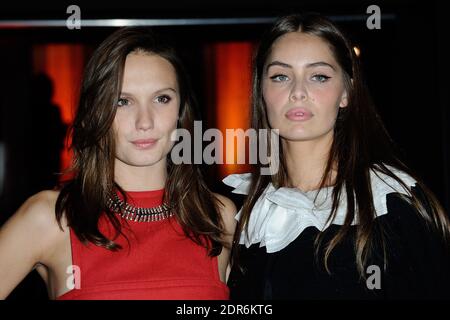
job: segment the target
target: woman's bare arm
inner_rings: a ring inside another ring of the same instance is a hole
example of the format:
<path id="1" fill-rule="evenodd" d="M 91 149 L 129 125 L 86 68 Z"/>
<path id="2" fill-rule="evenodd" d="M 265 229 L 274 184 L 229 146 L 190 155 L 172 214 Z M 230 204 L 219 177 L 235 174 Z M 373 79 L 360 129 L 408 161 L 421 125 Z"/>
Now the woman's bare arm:
<path id="1" fill-rule="evenodd" d="M 60 231 L 56 222 L 54 211 L 54 205 L 57 193 L 53 191 L 43 191 L 29 198 L 18 210 L 0 229 L 0 299 L 5 299 L 10 293 L 24 278 L 34 267 L 51 249 L 54 244 L 55 235 Z"/>
<path id="2" fill-rule="evenodd" d="M 225 242 L 227 243 L 229 247 L 223 247 L 222 251 L 218 258 L 223 277 L 222 281 L 226 282 L 230 271 L 230 266 L 229 262 L 230 258 L 230 253 L 234 234 L 236 225 L 236 221 L 234 218 L 236 214 L 237 209 L 232 200 L 226 197 L 219 194 L 214 194 L 219 201 L 219 208 L 224 225 L 226 233 L 224 237 Z"/>

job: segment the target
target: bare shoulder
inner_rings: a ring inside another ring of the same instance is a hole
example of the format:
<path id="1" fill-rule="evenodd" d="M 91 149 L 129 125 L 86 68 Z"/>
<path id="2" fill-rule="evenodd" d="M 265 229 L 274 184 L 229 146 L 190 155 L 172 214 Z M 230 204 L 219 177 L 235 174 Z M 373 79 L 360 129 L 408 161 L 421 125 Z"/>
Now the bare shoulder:
<path id="1" fill-rule="evenodd" d="M 18 219 L 22 220 L 27 222 L 28 226 L 36 229 L 49 232 L 56 227 L 59 229 L 55 214 L 55 210 L 56 202 L 60 191 L 55 191 L 45 190 L 47 191 L 42 191 L 28 198 L 26 202 L 21 206 L 16 214 Z"/>
<path id="2" fill-rule="evenodd" d="M 218 258 L 219 262 L 219 271 L 221 280 L 226 283 L 230 271 L 230 267 L 229 263 L 230 259 L 230 254 L 232 246 L 236 225 L 235 214 L 236 216 L 236 207 L 233 201 L 226 197 L 220 194 L 214 193 L 217 203 L 222 219 L 225 232 L 223 236 L 224 244 L 223 249 Z"/>
<path id="3" fill-rule="evenodd" d="M 213 193 L 217 201 L 219 208 L 220 212 L 221 210 L 222 215 L 232 216 L 233 220 L 237 210 L 235 205 L 233 201 L 227 197 L 217 193 Z"/>
<path id="4" fill-rule="evenodd" d="M 215 198 L 217 199 L 217 203 L 222 217 L 222 219 L 228 232 L 230 232 L 234 233 L 234 229 L 236 224 L 235 216 L 237 212 L 236 206 L 235 205 L 233 201 L 226 197 L 222 195 L 215 193 L 214 194 Z"/>
<path id="5" fill-rule="evenodd" d="M 8 233 L 14 234 L 14 238 L 19 238 L 28 239 L 30 242 L 29 246 L 37 248 L 37 252 L 48 251 L 53 244 L 58 241 L 58 237 L 62 237 L 64 233 L 67 229 L 64 217 L 61 222 L 62 231 L 57 221 L 55 213 L 55 205 L 60 191 L 42 191 L 32 196 L 26 200 L 18 210 L 5 224 L 2 229 L 9 231 Z"/>
<path id="6" fill-rule="evenodd" d="M 33 196 L 23 203 L 16 213 L 0 228 L 0 279 L 2 279 L 0 287 L 0 298 L 6 297 L 23 278 L 40 262 L 45 262 L 46 257 L 51 253 L 53 253 L 56 247 L 64 237 L 65 233 L 60 229 L 55 216 L 55 204 L 58 196 L 58 192 L 52 191 L 44 191 Z"/>

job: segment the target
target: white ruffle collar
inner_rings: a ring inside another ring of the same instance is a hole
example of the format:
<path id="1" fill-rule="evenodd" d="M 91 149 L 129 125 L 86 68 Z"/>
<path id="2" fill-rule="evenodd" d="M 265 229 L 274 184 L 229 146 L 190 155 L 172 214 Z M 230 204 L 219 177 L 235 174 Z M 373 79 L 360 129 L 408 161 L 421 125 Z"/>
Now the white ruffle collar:
<path id="1" fill-rule="evenodd" d="M 335 219 L 327 223 L 332 205 L 332 187 L 302 193 L 299 189 L 282 187 L 276 190 L 270 182 L 255 204 L 252 210 L 248 224 L 248 238 L 244 228 L 240 238 L 240 244 L 244 244 L 247 248 L 256 243 L 260 243 L 260 247 L 265 246 L 268 253 L 280 251 L 293 241 L 307 228 L 312 226 L 323 232 L 330 224 L 343 225 L 347 209 L 347 203 L 344 189 L 340 199 L 340 205 L 337 210 Z M 377 217 L 387 214 L 386 195 L 390 193 L 399 193 L 410 196 L 410 191 L 406 189 L 394 179 L 377 171 L 372 170 L 370 174 L 374 205 Z M 233 174 L 226 177 L 222 182 L 236 189 L 231 192 L 246 195 L 251 184 L 251 173 Z M 387 167 L 408 186 L 414 186 L 417 182 L 409 175 L 392 167 Z M 241 214 L 241 209 L 234 219 L 239 221 Z M 351 224 L 357 224 L 356 218 Z"/>

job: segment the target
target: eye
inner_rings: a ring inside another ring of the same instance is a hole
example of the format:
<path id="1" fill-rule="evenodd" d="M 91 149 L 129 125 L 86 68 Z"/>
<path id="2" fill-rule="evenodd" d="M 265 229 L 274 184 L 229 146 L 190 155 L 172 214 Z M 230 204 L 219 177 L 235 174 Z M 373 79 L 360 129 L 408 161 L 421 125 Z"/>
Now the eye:
<path id="1" fill-rule="evenodd" d="M 166 95 L 161 95 L 157 97 L 156 97 L 155 101 L 158 103 L 165 104 L 169 103 L 172 99 L 170 96 Z"/>
<path id="2" fill-rule="evenodd" d="M 271 75 L 270 79 L 275 82 L 284 82 L 289 80 L 289 78 L 285 75 L 281 74 L 277 74 L 272 76 Z"/>
<path id="3" fill-rule="evenodd" d="M 130 104 L 130 101 L 128 99 L 124 98 L 119 98 L 119 99 L 116 105 L 119 107 L 126 106 Z"/>
<path id="4" fill-rule="evenodd" d="M 315 75 L 311 78 L 315 81 L 321 82 L 322 83 L 328 81 L 331 77 L 321 74 L 316 74 L 318 75 Z"/>

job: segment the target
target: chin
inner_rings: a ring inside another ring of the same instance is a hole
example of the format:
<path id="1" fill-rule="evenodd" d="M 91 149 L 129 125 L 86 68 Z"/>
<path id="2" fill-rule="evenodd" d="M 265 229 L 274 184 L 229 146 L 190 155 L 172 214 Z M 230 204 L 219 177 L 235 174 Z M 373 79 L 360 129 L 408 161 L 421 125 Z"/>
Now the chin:
<path id="1" fill-rule="evenodd" d="M 151 167 L 157 164 L 159 162 L 155 161 L 157 162 L 136 162 L 130 163 L 127 165 L 134 167 L 142 168 Z"/>
<path id="2" fill-rule="evenodd" d="M 141 159 L 137 161 L 135 161 L 135 166 L 142 167 L 147 167 L 152 166 L 160 162 L 161 159 L 159 158 L 157 159 Z"/>
<path id="3" fill-rule="evenodd" d="M 291 142 L 301 142 L 314 140 L 314 138 L 312 137 L 307 136 L 303 135 L 294 135 L 290 134 L 292 135 L 281 136 L 283 140 Z"/>
<path id="4" fill-rule="evenodd" d="M 286 130 L 280 131 L 279 135 L 282 139 L 292 141 L 305 141 L 313 139 L 314 135 L 310 133 L 305 131 L 303 128 L 299 130 L 298 128 L 296 129 Z"/>
<path id="5" fill-rule="evenodd" d="M 124 159 L 121 161 L 130 166 L 139 167 L 147 167 L 152 166 L 160 162 L 161 161 L 161 157 L 157 157 L 153 156 L 151 157 L 137 156 L 135 157 L 129 157 L 126 159 Z"/>

